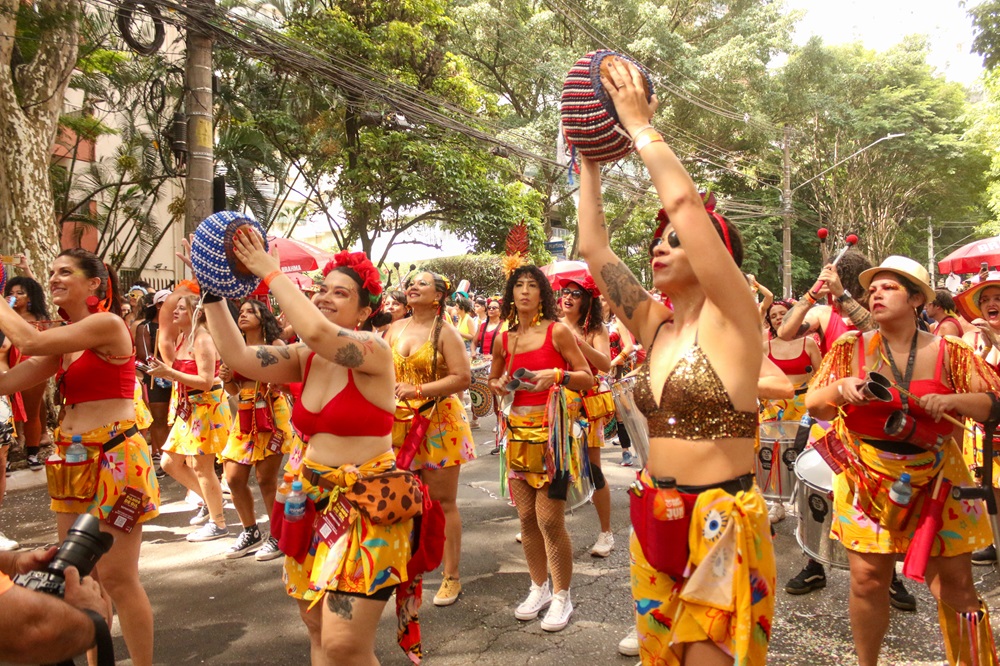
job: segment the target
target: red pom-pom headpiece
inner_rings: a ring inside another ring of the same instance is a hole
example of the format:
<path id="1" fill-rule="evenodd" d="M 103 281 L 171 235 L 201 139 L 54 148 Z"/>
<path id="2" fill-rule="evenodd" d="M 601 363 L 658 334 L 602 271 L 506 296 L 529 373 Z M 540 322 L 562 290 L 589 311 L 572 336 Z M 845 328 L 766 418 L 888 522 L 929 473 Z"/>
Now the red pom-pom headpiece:
<path id="1" fill-rule="evenodd" d="M 370 293 L 370 305 L 375 313 L 380 310 L 382 303 L 382 294 L 383 288 L 380 273 L 364 252 L 350 252 L 345 250 L 335 254 L 333 259 L 327 263 L 322 272 L 324 278 L 333 270 L 337 268 L 348 268 L 357 275 L 361 282 L 361 286 Z"/>

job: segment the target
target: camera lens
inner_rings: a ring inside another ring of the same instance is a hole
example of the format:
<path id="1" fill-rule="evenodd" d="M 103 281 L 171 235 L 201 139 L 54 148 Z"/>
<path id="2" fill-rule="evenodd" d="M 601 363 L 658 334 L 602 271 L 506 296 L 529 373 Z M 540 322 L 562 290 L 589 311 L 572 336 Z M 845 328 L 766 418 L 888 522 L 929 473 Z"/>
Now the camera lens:
<path id="1" fill-rule="evenodd" d="M 70 566 L 76 567 L 79 572 L 81 578 L 90 574 L 100 557 L 108 551 L 113 543 L 114 539 L 113 535 L 101 532 L 99 528 L 100 522 L 97 518 L 89 514 L 82 514 L 76 519 L 48 568 L 51 573 L 62 575 L 63 571 Z"/>

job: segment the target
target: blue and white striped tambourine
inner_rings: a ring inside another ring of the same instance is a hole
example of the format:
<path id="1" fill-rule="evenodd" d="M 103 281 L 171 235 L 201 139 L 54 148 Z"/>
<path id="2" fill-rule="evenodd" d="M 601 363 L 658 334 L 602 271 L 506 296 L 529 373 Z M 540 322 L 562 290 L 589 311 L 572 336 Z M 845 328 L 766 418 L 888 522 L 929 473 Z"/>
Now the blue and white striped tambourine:
<path id="1" fill-rule="evenodd" d="M 203 291 L 227 298 L 242 298 L 253 292 L 260 283 L 260 278 L 241 267 L 234 254 L 232 241 L 236 230 L 242 226 L 248 225 L 257 230 L 264 239 L 265 249 L 269 246 L 263 229 L 259 223 L 243 214 L 230 211 L 221 211 L 210 216 L 200 223 L 194 234 L 191 246 L 191 259 L 195 276 Z"/>

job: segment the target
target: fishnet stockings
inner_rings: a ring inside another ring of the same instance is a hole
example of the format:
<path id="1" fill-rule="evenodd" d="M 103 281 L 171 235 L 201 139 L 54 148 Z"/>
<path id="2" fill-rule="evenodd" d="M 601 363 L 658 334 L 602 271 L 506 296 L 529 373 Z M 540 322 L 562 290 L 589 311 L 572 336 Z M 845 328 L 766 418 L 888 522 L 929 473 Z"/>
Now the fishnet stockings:
<path id="1" fill-rule="evenodd" d="M 539 585 L 543 584 L 551 572 L 552 580 L 552 591 L 557 592 L 569 589 L 572 575 L 572 544 L 564 521 L 565 501 L 547 498 L 548 486 L 537 490 L 521 479 L 509 479 L 509 486 L 517 507 L 521 525 L 522 542 L 532 582 Z"/>

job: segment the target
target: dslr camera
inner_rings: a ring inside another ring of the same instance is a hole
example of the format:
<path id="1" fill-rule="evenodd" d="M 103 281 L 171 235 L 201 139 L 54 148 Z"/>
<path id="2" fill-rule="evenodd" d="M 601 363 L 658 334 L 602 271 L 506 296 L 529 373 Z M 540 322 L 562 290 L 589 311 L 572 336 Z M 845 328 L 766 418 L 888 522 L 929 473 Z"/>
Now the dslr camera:
<path id="1" fill-rule="evenodd" d="M 109 550 L 114 540 L 113 535 L 101 532 L 99 528 L 100 522 L 97 518 L 89 514 L 81 514 L 75 521 L 69 530 L 66 538 L 45 570 L 19 574 L 12 579 L 14 583 L 25 588 L 61 597 L 65 594 L 65 569 L 70 566 L 76 567 L 82 579 L 90 574 L 101 556 Z"/>

